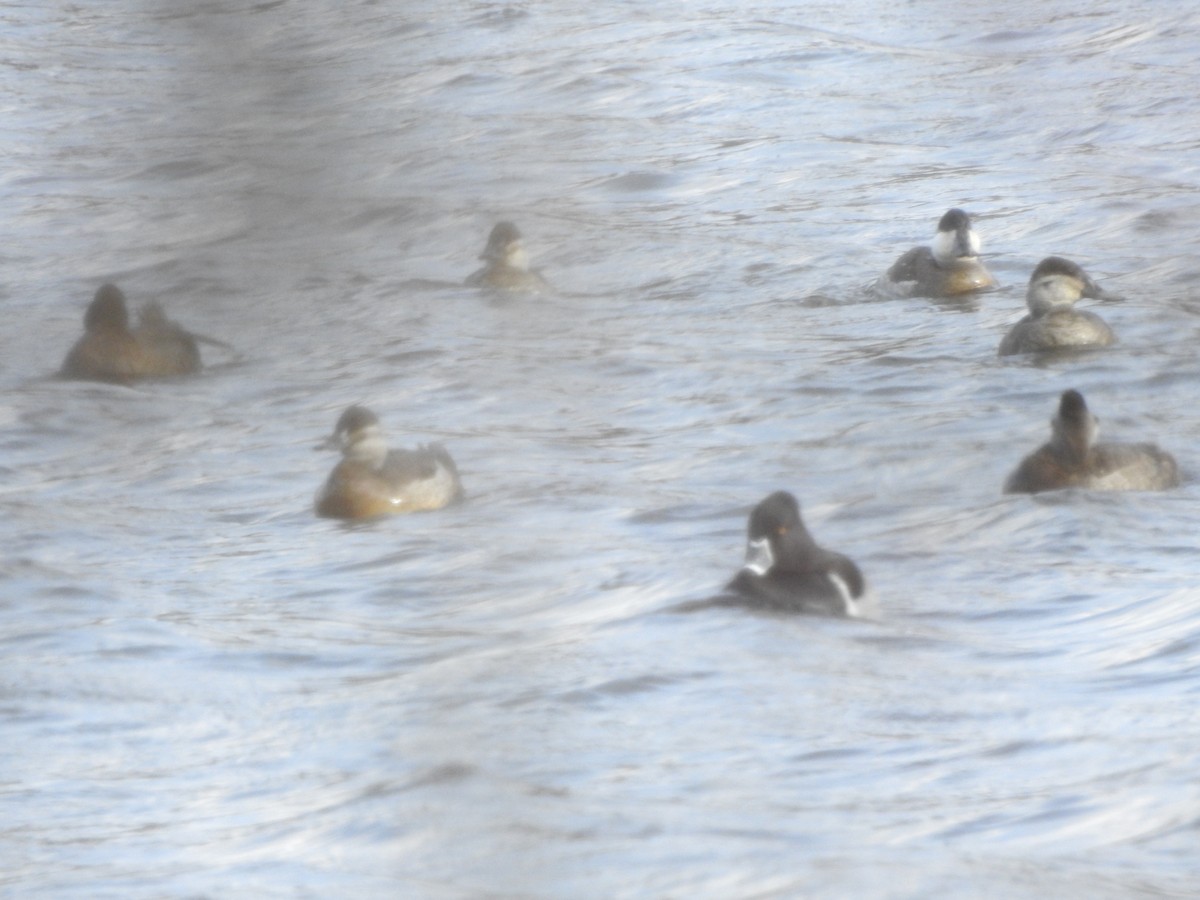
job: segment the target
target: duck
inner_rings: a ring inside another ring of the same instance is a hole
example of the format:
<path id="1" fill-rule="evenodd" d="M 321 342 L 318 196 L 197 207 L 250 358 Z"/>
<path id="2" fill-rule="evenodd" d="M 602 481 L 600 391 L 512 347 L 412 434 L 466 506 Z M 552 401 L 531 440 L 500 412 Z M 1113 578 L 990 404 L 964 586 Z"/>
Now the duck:
<path id="1" fill-rule="evenodd" d="M 1102 318 L 1092 312 L 1076 310 L 1073 305 L 1082 297 L 1097 299 L 1117 299 L 1092 280 L 1078 264 L 1059 256 L 1050 256 L 1040 262 L 1031 276 L 1026 294 L 1027 315 L 1014 325 L 1001 341 L 998 350 L 1000 356 L 1053 350 L 1099 348 L 1111 345 L 1117 340 L 1112 330 Z"/>
<path id="2" fill-rule="evenodd" d="M 1024 458 L 1005 483 L 1004 493 L 1035 493 L 1074 487 L 1102 491 L 1146 491 L 1170 489 L 1179 485 L 1180 475 L 1176 459 L 1153 443 L 1096 443 L 1100 422 L 1090 411 L 1083 396 L 1077 389 L 1062 392 L 1056 416 L 1051 421 L 1051 440 Z"/>
<path id="3" fill-rule="evenodd" d="M 332 435 L 314 449 L 338 449 L 343 454 L 317 495 L 315 509 L 318 517 L 359 520 L 417 511 L 436 510 L 462 498 L 463 490 L 457 467 L 446 449 L 440 444 L 421 445 L 414 449 L 388 449 L 378 417 L 365 406 L 351 405 L 339 416 Z"/>
<path id="4" fill-rule="evenodd" d="M 97 290 L 84 316 L 85 333 L 73 346 L 63 362 L 61 373 L 65 378 L 124 383 L 137 379 L 185 375 L 200 371 L 201 361 L 196 336 L 168 319 L 158 302 L 147 303 L 140 311 L 138 324 L 131 329 L 126 295 L 115 284 L 105 283 Z"/>
<path id="5" fill-rule="evenodd" d="M 754 508 L 749 517 L 745 563 L 718 598 L 719 605 L 737 605 L 782 612 L 813 613 L 842 616 L 855 614 L 866 587 L 864 578 L 858 566 L 847 556 L 818 546 L 801 519 L 799 503 L 792 493 L 781 490 L 769 495 Z"/>
<path id="6" fill-rule="evenodd" d="M 938 298 L 956 297 L 993 287 L 997 282 L 978 259 L 981 247 L 980 239 L 972 228 L 970 217 L 962 209 L 952 208 L 942 216 L 930 246 L 914 247 L 899 257 L 885 275 L 887 281 L 906 288 L 908 295 Z"/>
<path id="7" fill-rule="evenodd" d="M 472 274 L 466 279 L 467 286 L 486 287 L 510 292 L 543 293 L 550 289 L 545 279 L 536 271 L 529 268 L 529 260 L 522 241 L 522 235 L 516 225 L 508 221 L 501 221 L 493 227 L 485 247 L 479 258 L 485 261 L 485 266 Z"/>

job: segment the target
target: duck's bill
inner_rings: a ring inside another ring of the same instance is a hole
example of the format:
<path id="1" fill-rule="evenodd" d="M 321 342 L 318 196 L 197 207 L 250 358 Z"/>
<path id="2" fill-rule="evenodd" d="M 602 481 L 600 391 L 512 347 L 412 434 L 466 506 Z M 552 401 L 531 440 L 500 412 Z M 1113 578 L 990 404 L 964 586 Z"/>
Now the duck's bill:
<path id="1" fill-rule="evenodd" d="M 747 544 L 745 561 L 742 567 L 760 577 L 765 576 L 772 566 L 774 562 L 769 540 L 765 538 L 750 540 Z"/>

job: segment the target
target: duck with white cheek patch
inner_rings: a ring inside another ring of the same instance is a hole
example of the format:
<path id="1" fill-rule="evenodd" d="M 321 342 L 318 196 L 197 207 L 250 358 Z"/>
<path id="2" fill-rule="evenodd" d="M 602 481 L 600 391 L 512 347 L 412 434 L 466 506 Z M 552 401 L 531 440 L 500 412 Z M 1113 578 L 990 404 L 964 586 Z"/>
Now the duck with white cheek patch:
<path id="1" fill-rule="evenodd" d="M 980 239 L 973 229 L 968 213 L 956 208 L 946 212 L 939 222 L 936 233 L 929 247 L 914 247 L 899 257 L 886 274 L 886 280 L 909 295 L 936 298 L 956 297 L 993 287 L 997 282 L 978 259 L 981 248 Z"/>
<path id="2" fill-rule="evenodd" d="M 530 269 L 528 257 L 524 247 L 521 233 L 515 224 L 505 221 L 497 224 L 492 230 L 485 248 L 479 258 L 485 262 L 484 267 L 471 274 L 466 281 L 467 286 L 492 288 L 501 291 L 529 293 L 547 293 L 550 289 L 549 284 L 537 271 Z"/>
<path id="3" fill-rule="evenodd" d="M 377 415 L 362 406 L 350 406 L 339 418 L 332 435 L 313 449 L 339 449 L 343 457 L 333 470 L 318 494 L 315 505 L 317 516 L 357 520 L 417 511 L 439 509 L 462 498 L 462 486 L 456 466 L 446 449 L 440 444 L 421 445 L 413 449 L 388 449 Z"/>
<path id="4" fill-rule="evenodd" d="M 998 354 L 1004 356 L 1017 354 L 1061 350 L 1080 350 L 1106 347 L 1115 343 L 1115 335 L 1106 322 L 1096 314 L 1075 309 L 1075 303 L 1083 297 L 1105 300 L 1119 299 L 1103 289 L 1075 263 L 1062 257 L 1052 256 L 1042 260 L 1032 274 L 1026 293 L 1026 303 L 1029 313 L 1012 327 L 999 346 Z"/>

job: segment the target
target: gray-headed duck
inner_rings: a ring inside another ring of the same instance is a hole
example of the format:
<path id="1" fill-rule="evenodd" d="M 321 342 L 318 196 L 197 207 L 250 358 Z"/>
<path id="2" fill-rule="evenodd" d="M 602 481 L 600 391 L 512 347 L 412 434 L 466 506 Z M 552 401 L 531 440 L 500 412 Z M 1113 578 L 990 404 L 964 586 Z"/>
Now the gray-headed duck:
<path id="1" fill-rule="evenodd" d="M 1027 315 L 1014 325 L 999 345 L 999 356 L 1045 351 L 1107 347 L 1115 342 L 1115 335 L 1106 322 L 1096 314 L 1075 309 L 1074 305 L 1082 297 L 1098 299 L 1115 299 L 1112 295 L 1102 289 L 1077 264 L 1061 257 L 1051 256 L 1042 260 L 1032 274 L 1026 293 Z"/>

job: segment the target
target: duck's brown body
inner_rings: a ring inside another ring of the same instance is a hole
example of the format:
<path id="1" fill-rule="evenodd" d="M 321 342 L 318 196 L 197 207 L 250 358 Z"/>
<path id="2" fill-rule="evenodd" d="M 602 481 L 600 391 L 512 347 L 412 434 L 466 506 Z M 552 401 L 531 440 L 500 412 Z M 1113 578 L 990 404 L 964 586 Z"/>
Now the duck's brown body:
<path id="1" fill-rule="evenodd" d="M 167 319 L 157 304 L 149 304 L 140 311 L 138 326 L 131 328 L 123 292 L 107 283 L 98 290 L 85 316 L 85 333 L 75 344 L 65 358 L 61 372 L 67 378 L 119 382 L 124 382 L 145 378 L 178 376 L 197 372 L 201 367 L 201 359 L 195 338 L 184 329 Z"/>
<path id="2" fill-rule="evenodd" d="M 332 436 L 317 449 L 333 447 L 342 450 L 343 457 L 330 474 L 317 497 L 315 507 L 319 516 L 352 520 L 367 519 L 409 512 L 438 509 L 461 498 L 462 486 L 455 463 L 441 444 L 422 445 L 414 449 L 387 450 L 377 416 L 362 406 L 352 406 L 341 415 Z"/>
<path id="3" fill-rule="evenodd" d="M 363 461 L 344 459 L 335 466 L 317 500 L 316 511 L 322 517 L 349 519 L 366 519 L 409 512 L 439 509 L 461 497 L 461 486 L 455 464 L 443 446 L 435 444 L 421 446 L 414 450 L 393 450 L 389 452 L 382 467 L 378 469 Z"/>
<path id="4" fill-rule="evenodd" d="M 1180 484 L 1179 466 L 1171 455 L 1153 443 L 1095 443 L 1099 425 L 1078 391 L 1068 390 L 1062 395 L 1057 416 L 1051 421 L 1052 439 L 1023 460 L 1007 480 L 1004 489 L 1006 493 L 1031 493 L 1076 487 L 1093 490 L 1116 491 L 1166 490 Z"/>
<path id="5" fill-rule="evenodd" d="M 903 254 L 888 271 L 887 276 L 890 281 L 900 283 L 912 283 L 911 292 L 913 296 L 932 297 L 953 297 L 971 293 L 993 287 L 996 282 L 988 270 L 975 258 L 958 259 L 943 263 L 938 263 L 929 247 L 915 247 Z"/>

